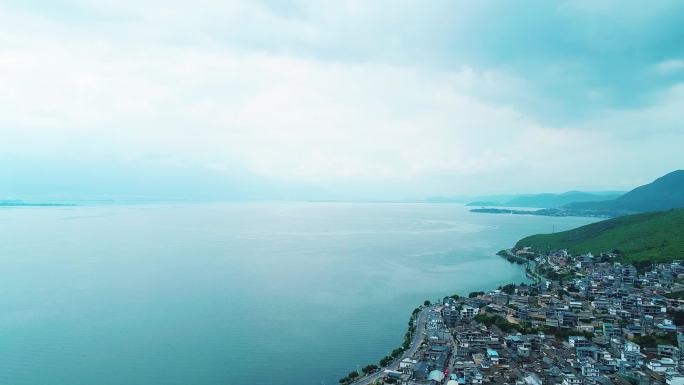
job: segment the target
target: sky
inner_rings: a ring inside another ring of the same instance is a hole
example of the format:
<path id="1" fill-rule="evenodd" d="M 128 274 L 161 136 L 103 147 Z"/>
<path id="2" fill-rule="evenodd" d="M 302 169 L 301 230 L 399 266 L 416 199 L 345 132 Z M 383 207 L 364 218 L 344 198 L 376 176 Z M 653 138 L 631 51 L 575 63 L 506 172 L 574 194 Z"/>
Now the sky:
<path id="1" fill-rule="evenodd" d="M 110 0 L 6 0 L 0 4 L 0 198 L 65 199 L 90 198 L 213 199 L 419 199 L 423 197 L 507 193 L 628 190 L 684 165 L 684 4 L 680 1 L 469 1 L 447 0 L 417 1 L 377 0 L 322 1 Z"/>

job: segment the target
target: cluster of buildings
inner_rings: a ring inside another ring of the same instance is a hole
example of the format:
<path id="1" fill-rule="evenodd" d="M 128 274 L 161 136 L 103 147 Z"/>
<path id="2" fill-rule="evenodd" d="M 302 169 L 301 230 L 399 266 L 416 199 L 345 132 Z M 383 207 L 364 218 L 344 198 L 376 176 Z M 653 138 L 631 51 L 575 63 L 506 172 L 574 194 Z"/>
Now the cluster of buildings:
<path id="1" fill-rule="evenodd" d="M 547 255 L 529 255 L 532 270 L 545 276 L 532 284 L 509 285 L 486 293 L 473 293 L 467 298 L 457 296 L 445 298 L 439 306 L 433 306 L 428 313 L 423 343 L 414 355 L 401 361 L 397 370 L 388 370 L 380 382 L 408 385 L 478 385 L 485 384 L 508 385 L 684 385 L 684 335 L 678 325 L 684 324 L 684 302 L 678 299 L 676 293 L 684 289 L 684 263 L 680 261 L 644 267 L 617 263 L 612 255 L 594 256 L 590 254 L 573 256 L 564 250 Z"/>

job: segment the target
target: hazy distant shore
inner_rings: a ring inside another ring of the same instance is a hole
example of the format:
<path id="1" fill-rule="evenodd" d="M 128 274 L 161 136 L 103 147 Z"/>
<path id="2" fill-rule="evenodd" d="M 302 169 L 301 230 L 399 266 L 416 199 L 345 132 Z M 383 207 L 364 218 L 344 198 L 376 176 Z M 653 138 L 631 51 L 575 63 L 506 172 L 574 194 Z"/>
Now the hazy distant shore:
<path id="1" fill-rule="evenodd" d="M 59 203 L 39 202 L 35 202 L 13 201 L 0 201 L 0 207 L 43 207 L 66 206 L 76 206 L 76 204 L 70 203 Z"/>
<path id="2" fill-rule="evenodd" d="M 560 217 L 588 217 L 609 218 L 617 215 L 615 213 L 608 211 L 574 210 L 568 209 L 549 209 L 527 210 L 523 210 L 507 208 L 499 208 L 483 207 L 469 210 L 470 212 L 492 214 L 505 214 L 530 215 Z"/>

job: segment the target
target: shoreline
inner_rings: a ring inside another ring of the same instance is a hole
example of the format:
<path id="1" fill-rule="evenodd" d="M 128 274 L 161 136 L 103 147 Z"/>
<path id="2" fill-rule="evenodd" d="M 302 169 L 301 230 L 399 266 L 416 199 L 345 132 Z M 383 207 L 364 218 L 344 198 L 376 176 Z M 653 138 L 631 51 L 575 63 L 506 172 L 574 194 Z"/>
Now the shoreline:
<path id="1" fill-rule="evenodd" d="M 426 301 L 428 317 L 427 339 L 421 339 L 427 345 L 408 360 L 402 361 L 399 372 L 390 366 L 381 368 L 360 385 L 401 384 L 454 383 L 470 383 L 468 378 L 477 380 L 473 384 L 502 384 L 494 378 L 504 373 L 507 379 L 516 379 L 516 383 L 538 384 L 556 381 L 560 375 L 566 385 L 567 379 L 580 380 L 571 383 L 597 384 L 626 383 L 624 379 L 644 377 L 657 380 L 653 384 L 671 384 L 669 375 L 684 376 L 684 370 L 669 351 L 679 353 L 684 343 L 684 303 L 681 299 L 684 285 L 684 260 L 673 258 L 666 262 L 652 262 L 644 266 L 621 261 L 615 253 L 587 254 L 569 254 L 566 249 L 539 255 L 526 248 L 501 250 L 496 254 L 513 264 L 524 265 L 527 277 L 535 280 L 535 284 L 508 284 L 486 292 L 471 292 L 467 298 L 456 295 L 444 298 L 432 306 Z M 539 358 L 557 364 L 555 372 L 550 372 L 539 362 Z M 597 365 L 602 365 L 599 371 L 588 371 Z M 381 381 L 369 383 L 384 374 Z M 534 381 L 526 381 L 531 376 Z"/>
<path id="2" fill-rule="evenodd" d="M 359 373 L 355 371 L 350 372 L 347 376 L 340 379 L 339 383 L 343 385 L 370 385 L 388 371 L 393 371 L 393 368 L 402 360 L 409 357 L 408 351 L 413 351 L 413 354 L 423 342 L 422 336 L 419 341 L 415 338 L 421 334 L 414 335 L 408 348 L 402 346 L 393 350 L 390 356 L 385 356 L 379 360 L 380 366 L 372 363 L 363 368 L 375 367 L 372 371 L 368 372 L 363 370 Z M 414 309 L 409 320 L 409 329 L 405 335 L 404 343 L 407 343 L 406 337 L 411 333 L 415 333 L 416 327 L 421 327 L 420 323 L 433 308 L 442 304 L 434 304 L 427 300 L 422 305 Z M 511 249 L 504 249 L 495 254 L 519 266 L 527 263 L 531 261 L 521 257 L 515 256 L 511 253 Z M 541 282 L 542 277 L 531 271 L 528 265 L 525 269 L 525 276 L 537 283 Z M 460 298 L 460 295 L 453 295 L 444 297 L 443 300 L 447 298 Z M 512 256 L 518 260 L 514 262 L 505 255 Z M 394 356 L 395 352 L 398 352 L 396 357 L 390 357 Z M 355 377 L 353 373 L 359 374 Z M 474 293 L 484 293 L 475 291 Z M 418 325 L 416 326 L 416 320 L 418 321 Z M 384 360 L 390 359 L 390 362 Z M 381 364 L 385 361 L 385 365 Z"/>
<path id="3" fill-rule="evenodd" d="M 378 366 L 374 364 L 367 365 L 364 369 L 371 367 L 375 367 L 372 371 L 368 372 L 363 371 L 359 376 L 352 378 L 349 376 L 356 371 L 350 372 L 350 375 L 339 380 L 339 383 L 346 385 L 369 385 L 378 379 L 384 374 L 386 370 L 390 370 L 403 360 L 414 355 L 416 351 L 422 344 L 423 340 L 422 336 L 425 332 L 425 328 L 427 313 L 432 310 L 434 304 L 427 306 L 420 306 L 414 310 L 409 321 L 409 331 L 413 328 L 412 334 L 408 348 L 401 347 L 394 350 L 393 353 L 402 349 L 400 353 L 395 357 L 386 356 L 380 360 L 380 363 L 388 359 L 392 360 L 383 365 Z"/>

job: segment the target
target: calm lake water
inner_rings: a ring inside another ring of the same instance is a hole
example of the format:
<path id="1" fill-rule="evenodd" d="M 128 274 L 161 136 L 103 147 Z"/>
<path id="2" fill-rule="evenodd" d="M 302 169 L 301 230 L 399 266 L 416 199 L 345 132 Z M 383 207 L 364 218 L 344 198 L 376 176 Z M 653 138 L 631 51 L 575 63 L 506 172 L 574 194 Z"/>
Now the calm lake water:
<path id="1" fill-rule="evenodd" d="M 476 214 L 459 205 L 421 204 L 266 203 L 262 204 L 197 204 L 132 206 L 0 208 L 0 384 L 101 385 L 202 385 L 209 384 L 304 385 L 335 384 L 346 372 L 376 361 L 401 343 L 410 312 L 424 300 L 489 288 L 526 279 L 521 269 L 494 255 L 527 234 L 567 229 L 588 223 L 593 219 Z"/>

